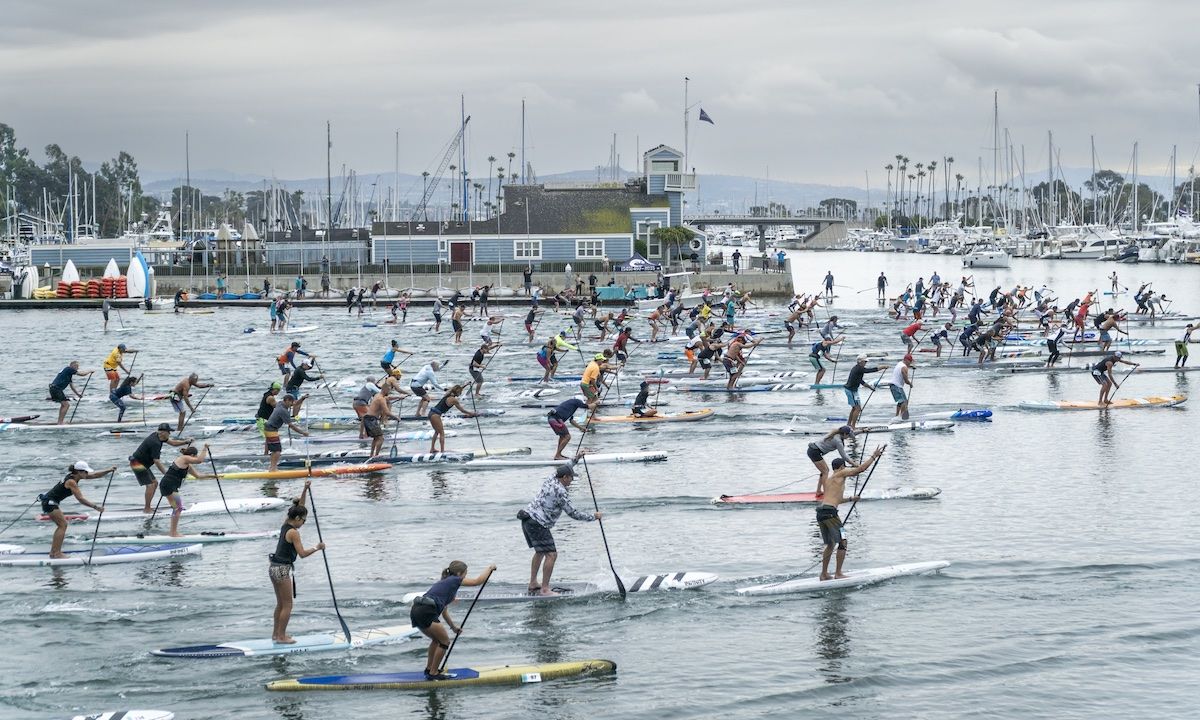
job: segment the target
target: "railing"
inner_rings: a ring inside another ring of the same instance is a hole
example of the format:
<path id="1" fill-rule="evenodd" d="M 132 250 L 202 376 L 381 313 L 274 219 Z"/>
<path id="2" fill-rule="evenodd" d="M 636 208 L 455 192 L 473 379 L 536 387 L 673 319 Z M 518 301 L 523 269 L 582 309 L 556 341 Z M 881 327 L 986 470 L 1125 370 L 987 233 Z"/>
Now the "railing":
<path id="1" fill-rule="evenodd" d="M 695 174 L 685 173 L 665 173 L 665 190 L 670 191 L 684 191 L 696 189 L 696 178 Z"/>

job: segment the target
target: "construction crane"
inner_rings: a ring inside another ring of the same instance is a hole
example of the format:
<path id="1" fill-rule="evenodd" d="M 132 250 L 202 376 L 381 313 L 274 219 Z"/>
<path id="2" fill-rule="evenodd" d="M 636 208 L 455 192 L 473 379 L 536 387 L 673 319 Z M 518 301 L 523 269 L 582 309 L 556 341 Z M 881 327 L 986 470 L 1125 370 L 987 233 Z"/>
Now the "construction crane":
<path id="1" fill-rule="evenodd" d="M 420 202 L 415 205 L 410 216 L 410 220 L 419 220 L 423 214 L 430 199 L 439 185 L 449 165 L 453 160 L 461 142 L 471 117 L 467 116 L 458 130 L 455 136 L 451 139 L 435 173 L 431 175 L 427 184 Z"/>

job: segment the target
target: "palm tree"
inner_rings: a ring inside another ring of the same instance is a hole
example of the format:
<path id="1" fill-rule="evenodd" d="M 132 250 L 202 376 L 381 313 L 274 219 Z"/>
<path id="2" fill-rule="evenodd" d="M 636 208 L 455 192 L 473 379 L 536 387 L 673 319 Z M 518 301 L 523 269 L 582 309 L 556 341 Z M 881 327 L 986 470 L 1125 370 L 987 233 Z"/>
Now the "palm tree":
<path id="1" fill-rule="evenodd" d="M 945 199 L 946 211 L 949 216 L 951 214 L 950 205 L 949 189 L 950 171 L 951 167 L 954 162 L 954 158 L 951 156 L 943 158 L 944 171 L 945 177 Z"/>
<path id="2" fill-rule="evenodd" d="M 891 226 L 892 211 L 889 204 L 889 198 L 891 194 L 892 184 L 892 172 L 894 167 L 890 162 L 883 167 L 888 172 L 887 179 L 887 190 L 885 193 L 885 212 L 887 215 L 887 226 L 890 230 Z"/>
<path id="3" fill-rule="evenodd" d="M 929 178 L 929 183 L 928 210 L 927 217 L 932 219 L 936 215 L 934 206 L 936 202 L 936 175 L 937 161 L 930 161 L 927 166 Z"/>
<path id="4" fill-rule="evenodd" d="M 955 173 L 956 189 L 954 203 L 954 211 L 956 215 L 959 214 L 960 199 L 962 183 L 965 178 L 965 176 L 960 173 Z"/>
<path id="5" fill-rule="evenodd" d="M 514 159 L 516 155 L 515 152 L 510 152 L 506 154 L 508 159 L 507 171 L 507 175 L 514 178 L 513 183 L 516 177 L 512 172 L 511 167 Z"/>
<path id="6" fill-rule="evenodd" d="M 489 163 L 488 180 L 488 196 L 490 200 L 492 193 L 492 177 L 494 170 L 494 163 L 496 159 L 495 156 L 489 155 L 487 159 Z"/>
<path id="7" fill-rule="evenodd" d="M 916 196 L 914 200 L 914 216 L 920 218 L 922 209 L 921 205 L 923 185 L 923 181 L 926 175 L 924 168 L 924 163 L 918 162 L 914 164 L 917 171 L 917 177 Z M 918 220 L 917 226 L 920 228 L 920 221 Z"/>

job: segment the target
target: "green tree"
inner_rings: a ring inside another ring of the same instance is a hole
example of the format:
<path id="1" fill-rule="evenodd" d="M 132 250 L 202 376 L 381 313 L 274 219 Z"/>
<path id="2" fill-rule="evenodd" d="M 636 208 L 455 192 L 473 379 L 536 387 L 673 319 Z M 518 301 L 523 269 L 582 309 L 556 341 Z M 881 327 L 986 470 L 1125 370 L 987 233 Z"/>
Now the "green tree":
<path id="1" fill-rule="evenodd" d="M 653 231 L 653 235 L 666 251 L 667 264 L 669 265 L 672 257 L 677 258 L 682 263 L 685 256 L 685 249 L 690 241 L 695 238 L 696 233 L 688 228 L 680 226 L 676 227 L 661 227 Z M 686 250 L 686 256 L 691 254 L 690 248 Z"/>
<path id="2" fill-rule="evenodd" d="M 824 215 L 845 218 L 851 218 L 857 216 L 857 202 L 851 199 L 837 198 L 828 198 L 820 201 L 817 208 L 818 212 Z"/>

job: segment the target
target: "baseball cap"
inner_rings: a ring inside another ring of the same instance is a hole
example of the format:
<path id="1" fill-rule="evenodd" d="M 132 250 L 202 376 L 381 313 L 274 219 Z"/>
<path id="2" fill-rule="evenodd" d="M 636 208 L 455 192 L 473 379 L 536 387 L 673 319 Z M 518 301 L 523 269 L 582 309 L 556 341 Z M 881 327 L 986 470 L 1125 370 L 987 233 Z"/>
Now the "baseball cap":
<path id="1" fill-rule="evenodd" d="M 839 434 L 845 434 L 854 435 L 854 429 L 849 425 L 844 425 L 839 428 Z"/>
<path id="2" fill-rule="evenodd" d="M 602 353 L 596 353 L 593 359 L 598 361 L 602 361 L 606 359 L 604 354 Z"/>
<path id="3" fill-rule="evenodd" d="M 570 464 L 562 464 L 557 467 L 555 473 L 555 477 L 558 478 L 569 476 L 574 477 L 575 473 L 573 466 Z"/>
<path id="4" fill-rule="evenodd" d="M 1122 351 L 1119 351 L 1115 352 L 1114 357 L 1118 358 L 1122 358 L 1123 357 L 1123 353 Z"/>
<path id="5" fill-rule="evenodd" d="M 859 354 L 856 359 L 859 362 L 864 362 L 868 360 L 869 359 L 867 355 L 865 354 Z"/>
<path id="6" fill-rule="evenodd" d="M 117 346 L 118 350 L 124 351 L 128 348 L 127 347 L 124 343 L 122 343 Z"/>
<path id="7" fill-rule="evenodd" d="M 85 461 L 77 461 L 72 465 L 72 469 L 78 471 L 88 473 L 92 473 L 93 471 L 92 467 Z"/>
<path id="8" fill-rule="evenodd" d="M 169 432 L 173 429 L 169 423 L 162 423 L 157 426 L 157 431 L 162 432 Z"/>

